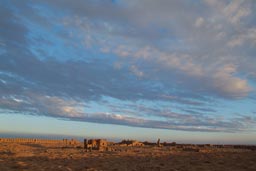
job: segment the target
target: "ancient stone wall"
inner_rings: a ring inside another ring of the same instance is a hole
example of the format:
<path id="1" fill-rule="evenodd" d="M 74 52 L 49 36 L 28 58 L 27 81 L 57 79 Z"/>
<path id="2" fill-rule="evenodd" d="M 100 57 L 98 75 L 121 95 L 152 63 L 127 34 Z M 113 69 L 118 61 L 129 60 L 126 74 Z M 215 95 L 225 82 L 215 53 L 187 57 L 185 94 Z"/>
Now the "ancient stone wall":
<path id="1" fill-rule="evenodd" d="M 84 149 L 89 150 L 101 150 L 99 151 L 105 150 L 108 144 L 107 140 L 103 139 L 88 139 L 90 140 L 84 139 Z"/>
<path id="2" fill-rule="evenodd" d="M 71 140 L 67 139 L 60 140 L 48 139 L 42 139 L 26 138 L 0 138 L 0 142 L 4 142 L 6 143 L 10 142 L 15 143 L 30 143 L 47 144 L 56 144 L 65 145 L 70 146 L 68 145 L 73 146 L 79 145 L 81 144 L 78 140 L 72 139 Z"/>
<path id="3" fill-rule="evenodd" d="M 136 140 L 123 140 L 118 144 L 121 146 L 144 146 L 144 144 Z"/>

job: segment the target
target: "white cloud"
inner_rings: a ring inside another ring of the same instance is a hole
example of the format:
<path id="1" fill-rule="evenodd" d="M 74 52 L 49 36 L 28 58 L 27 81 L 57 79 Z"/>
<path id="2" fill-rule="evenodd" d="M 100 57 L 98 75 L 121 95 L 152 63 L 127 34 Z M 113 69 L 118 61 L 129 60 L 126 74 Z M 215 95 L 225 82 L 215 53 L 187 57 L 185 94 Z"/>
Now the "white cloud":
<path id="1" fill-rule="evenodd" d="M 231 23 L 236 24 L 240 24 L 240 20 L 244 17 L 245 17 L 251 14 L 251 12 L 250 8 L 242 4 L 246 1 L 236 0 L 231 1 L 223 10 L 223 14 L 224 13 Z"/>
<path id="2" fill-rule="evenodd" d="M 256 29 L 255 28 L 251 28 L 247 29 L 243 30 L 244 31 L 237 34 L 232 37 L 231 38 L 227 43 L 227 46 L 232 48 L 246 45 L 255 46 L 256 44 Z"/>
<path id="3" fill-rule="evenodd" d="M 204 23 L 204 19 L 201 17 L 200 17 L 196 19 L 195 24 L 196 27 L 201 27 Z"/>
<path id="4" fill-rule="evenodd" d="M 117 46 L 114 50 L 113 48 L 113 53 L 121 57 L 127 57 L 131 55 L 131 51 L 129 46 L 121 45 Z"/>
<path id="5" fill-rule="evenodd" d="M 222 68 L 220 68 L 217 72 L 213 74 L 213 87 L 222 92 L 224 96 L 227 95 L 225 96 L 236 98 L 240 98 L 248 95 L 248 94 L 252 89 L 248 84 L 247 80 L 241 79 L 234 76 L 232 75 L 234 75 L 236 71 L 236 67 L 233 65 L 227 65 Z"/>
<path id="6" fill-rule="evenodd" d="M 136 67 L 138 66 L 133 65 L 130 67 L 130 71 L 138 77 L 143 77 L 144 75 L 145 74 Z"/>
<path id="7" fill-rule="evenodd" d="M 79 102 L 71 99 L 67 99 L 55 96 L 47 96 L 36 94 L 29 94 L 30 102 L 31 106 L 33 106 L 34 110 L 38 113 L 42 113 L 45 115 L 47 115 L 57 117 L 64 117 L 71 118 L 82 117 L 84 114 L 84 108 L 85 106 L 83 102 Z"/>
<path id="8" fill-rule="evenodd" d="M 244 38 L 240 36 L 236 36 L 236 37 L 227 42 L 227 46 L 233 48 L 237 46 L 239 46 L 243 44 L 244 40 Z"/>
<path id="9" fill-rule="evenodd" d="M 149 46 L 145 46 L 147 47 L 140 48 L 132 55 L 137 58 L 141 58 L 145 59 L 150 58 L 152 57 L 152 53 L 154 53 L 154 49 L 153 49 Z"/>

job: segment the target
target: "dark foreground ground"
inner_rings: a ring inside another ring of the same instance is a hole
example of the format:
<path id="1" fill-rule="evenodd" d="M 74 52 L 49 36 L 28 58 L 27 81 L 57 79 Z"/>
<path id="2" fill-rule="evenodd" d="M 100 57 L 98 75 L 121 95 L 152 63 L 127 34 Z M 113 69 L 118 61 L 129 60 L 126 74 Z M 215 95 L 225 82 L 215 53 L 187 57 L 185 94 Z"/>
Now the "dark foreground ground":
<path id="1" fill-rule="evenodd" d="M 151 147 L 147 146 L 141 147 L 117 147 L 112 151 L 107 151 L 101 152 L 97 151 L 87 152 L 81 148 L 68 148 L 58 147 L 57 145 L 13 143 L 0 143 L 0 171 L 10 171 L 14 170 L 23 171 L 90 171 L 102 170 L 119 171 L 146 171 L 150 170 L 155 171 L 256 171 L 256 151 L 241 149 L 230 149 L 201 148 L 199 152 L 185 151 L 176 147 Z"/>

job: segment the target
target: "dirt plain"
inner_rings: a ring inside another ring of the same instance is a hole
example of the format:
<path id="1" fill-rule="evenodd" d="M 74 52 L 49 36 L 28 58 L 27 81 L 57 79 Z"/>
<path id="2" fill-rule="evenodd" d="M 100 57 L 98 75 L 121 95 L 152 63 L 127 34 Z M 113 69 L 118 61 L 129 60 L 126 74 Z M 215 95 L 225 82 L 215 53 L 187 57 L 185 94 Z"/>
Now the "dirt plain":
<path id="1" fill-rule="evenodd" d="M 108 151 L 88 151 L 80 147 L 64 147 L 57 144 L 42 144 L 28 143 L 0 142 L 0 171 L 64 171 L 145 171 L 256 171 L 256 151 L 244 149 L 236 149 L 228 148 L 222 149 L 207 147 L 200 148 L 200 152 L 192 151 L 185 151 L 177 147 L 158 147 L 154 146 L 132 147 L 124 147 L 116 146 Z"/>

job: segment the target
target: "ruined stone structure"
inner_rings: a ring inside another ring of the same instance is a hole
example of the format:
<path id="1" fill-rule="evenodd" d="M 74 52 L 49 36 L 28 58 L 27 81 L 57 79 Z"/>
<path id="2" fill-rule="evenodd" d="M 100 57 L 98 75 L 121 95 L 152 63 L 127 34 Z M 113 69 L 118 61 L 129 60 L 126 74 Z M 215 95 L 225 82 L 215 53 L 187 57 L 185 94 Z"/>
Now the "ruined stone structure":
<path id="1" fill-rule="evenodd" d="M 157 146 L 160 147 L 161 146 L 160 141 L 160 139 L 158 139 L 157 142 Z"/>
<path id="2" fill-rule="evenodd" d="M 144 144 L 138 141 L 134 140 L 122 140 L 119 144 L 119 145 L 124 146 L 144 146 Z"/>
<path id="3" fill-rule="evenodd" d="M 106 150 L 106 149 L 108 145 L 108 144 L 107 140 L 103 139 L 88 139 L 90 140 L 84 139 L 84 149 L 89 150 L 97 150 L 102 151 Z"/>
<path id="4" fill-rule="evenodd" d="M 77 141 L 79 140 L 71 139 L 72 140 L 67 139 L 59 140 L 43 139 L 24 138 L 0 138 L 0 144 L 1 142 L 6 143 L 25 143 L 42 144 L 56 144 L 64 146 L 77 146 L 81 145 L 81 142 Z"/>

